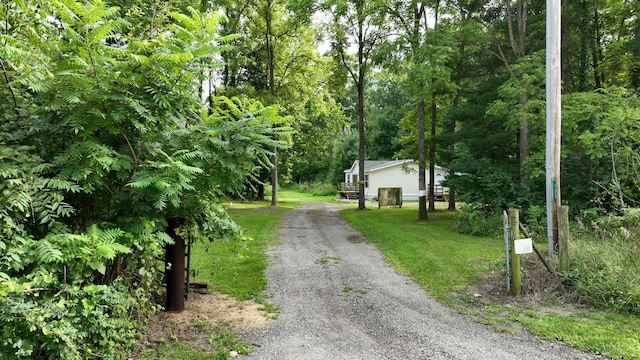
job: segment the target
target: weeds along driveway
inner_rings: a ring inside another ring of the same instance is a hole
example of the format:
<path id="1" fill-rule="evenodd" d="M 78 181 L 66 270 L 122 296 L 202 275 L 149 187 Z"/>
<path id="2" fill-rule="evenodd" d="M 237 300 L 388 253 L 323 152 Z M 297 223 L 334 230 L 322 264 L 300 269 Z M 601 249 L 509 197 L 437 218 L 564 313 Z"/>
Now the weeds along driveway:
<path id="1" fill-rule="evenodd" d="M 409 278 L 398 274 L 383 260 L 383 256 L 373 244 L 367 243 L 363 236 L 349 227 L 338 214 L 339 205 L 323 204 L 307 204 L 286 214 L 285 222 L 281 230 L 281 244 L 270 249 L 271 264 L 268 270 L 269 291 L 273 296 L 272 301 L 282 310 L 279 318 L 266 327 L 248 335 L 250 341 L 258 345 L 248 359 L 294 359 L 298 360 L 327 359 L 517 359 L 602 359 L 602 357 L 538 339 L 526 334 L 518 336 L 496 332 L 469 320 L 438 303 Z"/>

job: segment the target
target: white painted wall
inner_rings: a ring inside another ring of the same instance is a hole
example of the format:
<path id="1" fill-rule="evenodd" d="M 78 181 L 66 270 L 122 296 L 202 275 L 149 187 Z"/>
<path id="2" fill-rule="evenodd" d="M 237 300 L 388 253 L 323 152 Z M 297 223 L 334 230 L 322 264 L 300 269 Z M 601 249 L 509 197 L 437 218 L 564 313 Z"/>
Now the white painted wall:
<path id="1" fill-rule="evenodd" d="M 411 171 L 407 173 L 403 169 L 403 164 L 398 164 L 394 166 L 364 172 L 368 177 L 367 185 L 365 188 L 365 197 L 368 199 L 376 198 L 378 193 L 378 188 L 385 187 L 401 187 L 403 194 L 403 200 L 418 200 L 418 167 L 417 162 L 412 162 L 406 165 Z M 435 173 L 435 185 L 439 185 L 444 180 L 447 175 L 447 171 L 436 166 Z M 353 175 L 357 175 L 358 171 L 355 161 L 351 168 L 345 171 L 345 182 L 352 182 Z M 429 173 L 427 168 L 425 176 L 427 185 L 429 183 Z"/>
<path id="2" fill-rule="evenodd" d="M 378 188 L 389 187 L 402 187 L 403 200 L 418 200 L 418 167 L 416 163 L 411 163 L 406 166 L 412 171 L 406 173 L 401 165 L 382 169 L 369 173 L 369 187 L 365 187 L 365 197 L 369 199 L 377 197 L 378 192 Z M 439 185 L 442 180 L 446 177 L 446 173 L 445 169 L 435 168 L 435 185 Z M 425 174 L 426 184 L 430 183 L 428 169 Z"/>
<path id="3" fill-rule="evenodd" d="M 365 187 L 365 195 L 368 200 L 378 196 L 378 188 L 387 187 L 401 187 L 403 194 L 403 200 L 408 199 L 414 193 L 417 199 L 418 189 L 418 180 L 417 165 L 412 164 L 408 164 L 408 168 L 412 170 L 411 172 L 407 173 L 403 172 L 401 165 L 391 167 L 369 172 L 369 176 L 368 187 Z"/>

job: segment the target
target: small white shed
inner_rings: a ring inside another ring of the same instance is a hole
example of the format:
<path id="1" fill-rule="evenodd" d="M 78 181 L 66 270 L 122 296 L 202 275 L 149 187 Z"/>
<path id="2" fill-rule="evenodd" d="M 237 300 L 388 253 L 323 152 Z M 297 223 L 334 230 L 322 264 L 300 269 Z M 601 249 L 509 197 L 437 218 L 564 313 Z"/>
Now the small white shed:
<path id="1" fill-rule="evenodd" d="M 365 160 L 365 198 L 370 199 L 377 197 L 378 193 L 378 188 L 402 187 L 403 200 L 418 200 L 419 195 L 418 186 L 418 162 L 411 159 L 405 159 L 401 160 L 383 160 L 377 161 Z M 448 195 L 448 188 L 444 188 L 440 185 L 447 175 L 449 171 L 436 165 L 435 170 L 435 178 L 434 185 L 436 186 L 435 193 L 437 197 L 443 198 Z M 358 181 L 358 170 L 359 162 L 357 159 L 349 169 L 344 170 L 344 182 L 347 184 L 356 184 Z M 425 177 L 428 191 L 428 185 L 430 182 L 428 168 L 425 173 Z"/>

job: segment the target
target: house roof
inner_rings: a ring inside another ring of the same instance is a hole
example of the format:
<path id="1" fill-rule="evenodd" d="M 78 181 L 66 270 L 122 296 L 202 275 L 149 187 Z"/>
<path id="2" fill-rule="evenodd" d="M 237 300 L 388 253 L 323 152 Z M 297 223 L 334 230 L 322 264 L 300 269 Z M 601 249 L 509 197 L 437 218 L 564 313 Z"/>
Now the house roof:
<path id="1" fill-rule="evenodd" d="M 401 165 L 408 162 L 413 162 L 413 159 L 403 159 L 401 160 L 382 160 L 378 161 L 370 160 L 365 160 L 365 171 L 373 171 L 395 166 L 397 165 Z M 358 162 L 356 159 L 356 163 Z"/>
<path id="2" fill-rule="evenodd" d="M 403 164 L 409 162 L 413 162 L 413 159 L 404 159 L 400 160 L 365 160 L 365 172 L 369 172 L 378 170 L 394 166 Z M 352 172 L 359 167 L 359 161 L 355 160 L 352 165 L 349 169 L 344 170 L 345 173 Z"/>
<path id="3" fill-rule="evenodd" d="M 407 163 L 416 162 L 412 159 L 401 159 L 399 160 L 365 160 L 364 166 L 365 168 L 365 172 L 372 172 L 391 167 Z M 355 160 L 350 168 L 343 171 L 346 173 L 350 173 L 357 169 L 359 164 L 359 160 Z M 436 165 L 436 169 L 437 168 L 443 169 L 441 167 Z"/>

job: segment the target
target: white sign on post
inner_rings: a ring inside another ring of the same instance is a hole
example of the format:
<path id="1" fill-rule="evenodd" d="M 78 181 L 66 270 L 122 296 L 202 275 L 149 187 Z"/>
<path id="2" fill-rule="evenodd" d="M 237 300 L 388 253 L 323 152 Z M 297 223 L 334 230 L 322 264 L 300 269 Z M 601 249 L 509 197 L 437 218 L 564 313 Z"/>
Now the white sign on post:
<path id="1" fill-rule="evenodd" d="M 514 252 L 519 255 L 522 254 L 528 254 L 533 252 L 532 238 L 525 238 L 523 239 L 515 239 L 514 242 Z"/>

